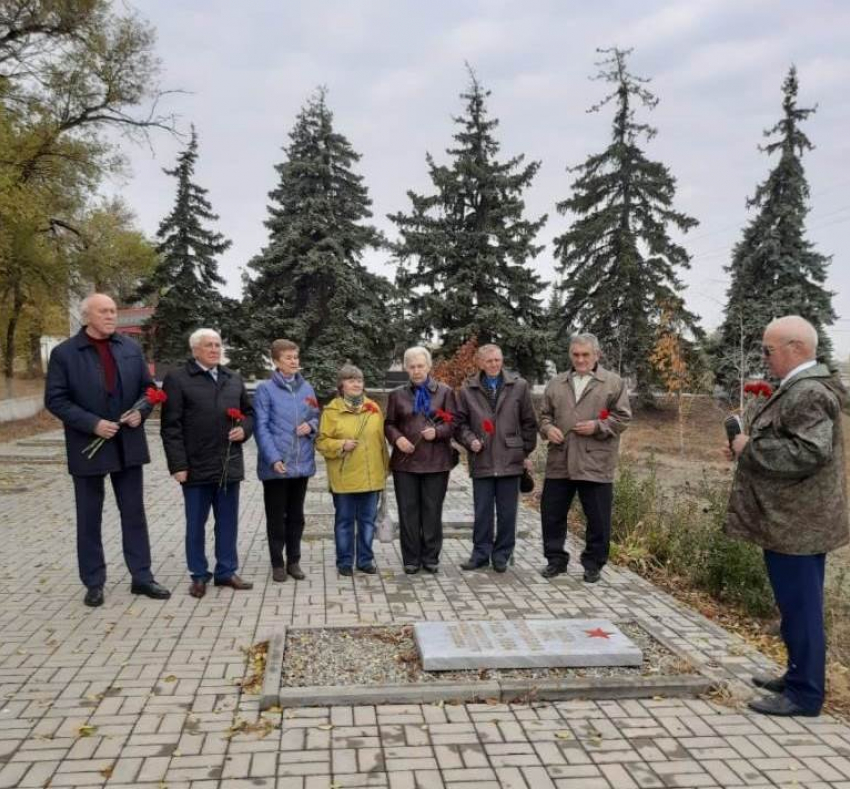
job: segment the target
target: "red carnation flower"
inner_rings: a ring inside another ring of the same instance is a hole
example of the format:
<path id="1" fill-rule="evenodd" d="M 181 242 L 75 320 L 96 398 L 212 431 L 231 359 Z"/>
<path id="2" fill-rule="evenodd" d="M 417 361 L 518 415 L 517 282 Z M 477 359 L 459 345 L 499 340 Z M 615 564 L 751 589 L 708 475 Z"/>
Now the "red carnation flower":
<path id="1" fill-rule="evenodd" d="M 453 415 L 449 412 L 442 409 L 436 409 L 434 416 L 435 420 L 438 420 L 443 423 L 449 424 L 453 422 Z"/>
<path id="2" fill-rule="evenodd" d="M 226 412 L 227 416 L 232 420 L 236 422 L 240 422 L 244 420 L 245 416 L 241 410 L 237 408 L 228 408 Z"/>
<path id="3" fill-rule="evenodd" d="M 155 405 L 159 403 L 163 403 L 167 401 L 167 394 L 163 391 L 154 386 L 149 386 L 146 391 L 145 396 L 146 401 L 151 405 Z"/>
<path id="4" fill-rule="evenodd" d="M 482 428 L 486 434 L 491 435 L 495 433 L 495 426 L 492 420 L 488 419 L 482 420 Z"/>
<path id="5" fill-rule="evenodd" d="M 379 413 L 379 409 L 377 405 L 371 402 L 366 402 L 363 406 L 363 411 L 370 413 Z"/>
<path id="6" fill-rule="evenodd" d="M 306 405 L 312 408 L 317 409 L 319 408 L 319 404 L 316 398 L 312 396 L 307 396 L 304 401 Z"/>
<path id="7" fill-rule="evenodd" d="M 598 418 L 601 420 L 605 420 L 609 418 L 610 416 L 610 411 L 604 408 L 600 410 Z"/>
<path id="8" fill-rule="evenodd" d="M 761 381 L 756 381 L 748 382 L 744 387 L 744 392 L 747 394 L 751 394 L 756 397 L 763 396 L 767 398 L 771 397 L 773 392 L 772 387 L 767 382 L 759 380 Z"/>

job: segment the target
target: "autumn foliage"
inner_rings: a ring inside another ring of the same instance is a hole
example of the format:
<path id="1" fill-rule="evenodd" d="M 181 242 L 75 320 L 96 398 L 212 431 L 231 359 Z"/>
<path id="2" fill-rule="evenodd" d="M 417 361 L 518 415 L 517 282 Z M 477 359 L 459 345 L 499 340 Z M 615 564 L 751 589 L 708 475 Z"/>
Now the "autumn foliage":
<path id="1" fill-rule="evenodd" d="M 438 361 L 434 366 L 432 374 L 436 379 L 446 384 L 455 390 L 459 389 L 468 377 L 475 374 L 478 370 L 476 359 L 478 344 L 477 336 L 473 336 L 459 347 L 457 351 L 450 357 Z"/>

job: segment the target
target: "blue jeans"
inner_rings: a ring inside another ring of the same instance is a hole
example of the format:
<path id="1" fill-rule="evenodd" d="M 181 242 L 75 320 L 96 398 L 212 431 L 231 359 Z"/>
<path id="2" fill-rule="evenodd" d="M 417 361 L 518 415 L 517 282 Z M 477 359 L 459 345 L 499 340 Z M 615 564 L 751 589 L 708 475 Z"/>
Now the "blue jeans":
<path id="1" fill-rule="evenodd" d="M 334 526 L 336 549 L 336 563 L 338 568 L 350 568 L 354 565 L 355 555 L 355 524 L 356 526 L 356 564 L 358 568 L 368 567 L 375 561 L 372 548 L 379 495 L 379 490 L 359 493 L 332 494 L 335 508 L 335 522 Z"/>
<path id="2" fill-rule="evenodd" d="M 214 576 L 216 580 L 225 580 L 234 575 L 238 568 L 237 543 L 237 525 L 240 482 L 231 482 L 221 489 L 217 483 L 183 486 L 183 490 L 186 518 L 186 552 L 188 569 L 193 579 L 208 581 L 211 577 L 205 552 L 205 528 L 211 507 L 214 515 L 215 561 Z"/>

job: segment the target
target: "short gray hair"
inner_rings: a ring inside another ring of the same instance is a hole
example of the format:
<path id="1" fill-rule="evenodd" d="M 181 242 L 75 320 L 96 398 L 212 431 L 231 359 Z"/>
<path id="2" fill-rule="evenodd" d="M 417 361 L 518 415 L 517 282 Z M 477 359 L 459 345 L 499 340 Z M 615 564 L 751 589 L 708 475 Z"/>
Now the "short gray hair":
<path id="1" fill-rule="evenodd" d="M 491 351 L 496 350 L 503 355 L 501 347 L 497 345 L 492 343 L 488 343 L 479 347 L 476 351 L 476 359 L 482 359 L 485 354 Z"/>
<path id="2" fill-rule="evenodd" d="M 420 356 L 424 358 L 427 366 L 430 370 L 432 366 L 432 358 L 430 353 L 427 348 L 420 346 L 414 346 L 405 350 L 403 357 L 403 365 L 405 370 L 410 359 L 414 357 Z"/>
<path id="3" fill-rule="evenodd" d="M 569 347 L 570 351 L 574 345 L 579 345 L 590 346 L 595 354 L 600 354 L 600 345 L 596 336 L 591 333 L 577 333 L 570 336 Z"/>
<path id="4" fill-rule="evenodd" d="M 219 333 L 213 329 L 209 328 L 200 328 L 192 333 L 189 338 L 189 347 L 193 350 L 198 346 L 205 337 L 211 336 L 217 338 L 221 343 L 221 337 Z"/>
<path id="5" fill-rule="evenodd" d="M 343 381 L 354 379 L 364 380 L 364 376 L 362 370 L 358 367 L 349 363 L 341 365 L 337 375 L 337 388 L 341 391 Z"/>
<path id="6" fill-rule="evenodd" d="M 83 321 L 87 320 L 91 304 L 96 298 L 106 298 L 113 302 L 117 310 L 117 305 L 115 305 L 115 301 L 107 294 L 96 292 L 88 295 L 82 300 L 80 307 L 80 315 Z"/>

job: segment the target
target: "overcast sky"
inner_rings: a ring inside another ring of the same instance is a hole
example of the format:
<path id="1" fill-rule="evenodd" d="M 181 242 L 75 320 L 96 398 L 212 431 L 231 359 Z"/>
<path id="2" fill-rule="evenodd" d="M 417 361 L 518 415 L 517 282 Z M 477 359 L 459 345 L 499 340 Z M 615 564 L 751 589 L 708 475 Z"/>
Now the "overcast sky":
<path id="1" fill-rule="evenodd" d="M 781 83 L 792 63 L 799 69 L 799 106 L 819 106 L 804 128 L 817 148 L 803 159 L 812 192 L 808 237 L 820 252 L 833 255 L 829 281 L 839 319 L 831 331 L 839 355 L 850 354 L 850 166 L 850 4 L 839 0 L 700 0 L 676 2 L 617 2 L 461 0 L 349 0 L 303 1 L 136 0 L 135 6 L 158 30 L 158 51 L 163 63 L 162 87 L 188 91 L 167 100 L 185 130 L 194 122 L 199 134 L 198 179 L 221 218 L 217 228 L 234 242 L 220 262 L 230 295 L 239 296 L 241 268 L 266 244 L 266 200 L 297 112 L 315 87 L 325 84 L 336 127 L 363 156 L 359 166 L 373 201 L 374 223 L 392 238 L 395 231 L 385 214 L 410 208 L 406 190 L 428 191 L 425 152 L 444 163 L 468 78 L 463 62 L 469 61 L 488 90 L 490 115 L 500 120 L 501 159 L 521 153 L 543 164 L 525 199 L 529 217 L 550 214 L 539 240 L 547 246 L 534 263 L 546 280 L 554 276 L 551 239 L 568 228 L 569 218 L 557 214 L 553 205 L 568 196 L 571 176 L 564 170 L 607 146 L 611 121 L 610 107 L 595 115 L 585 111 L 604 95 L 605 85 L 587 79 L 595 73 L 596 47 L 633 47 L 630 71 L 649 78 L 661 104 L 643 118 L 657 127 L 659 136 L 643 147 L 650 158 L 665 162 L 678 181 L 677 207 L 701 223 L 683 239 L 693 258 L 691 271 L 684 274 L 686 302 L 710 330 L 719 323 L 728 280 L 723 268 L 750 215 L 744 203 L 776 161 L 757 150 L 763 132 L 781 117 Z M 154 150 L 128 149 L 132 170 L 129 181 L 108 183 L 106 190 L 121 193 L 137 214 L 142 228 L 151 235 L 174 200 L 174 182 L 160 168 L 172 166 L 181 143 L 164 135 L 154 137 Z M 368 258 L 369 268 L 392 275 L 384 253 Z"/>

